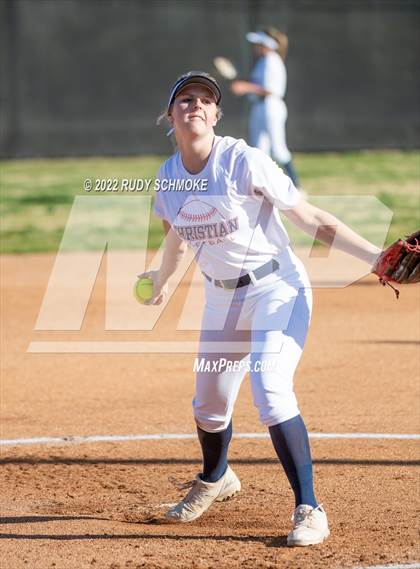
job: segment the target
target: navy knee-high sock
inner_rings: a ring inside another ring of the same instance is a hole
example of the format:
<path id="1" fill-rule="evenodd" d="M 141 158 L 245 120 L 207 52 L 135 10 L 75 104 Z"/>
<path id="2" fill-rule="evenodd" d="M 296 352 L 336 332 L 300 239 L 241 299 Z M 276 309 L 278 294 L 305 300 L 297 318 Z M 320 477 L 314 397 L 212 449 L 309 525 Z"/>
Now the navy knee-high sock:
<path id="1" fill-rule="evenodd" d="M 228 466 L 227 459 L 228 449 L 232 436 L 232 420 L 225 431 L 210 433 L 203 430 L 197 426 L 198 437 L 202 448 L 203 460 L 203 471 L 201 475 L 202 480 L 209 482 L 215 482 L 223 476 Z"/>
<path id="2" fill-rule="evenodd" d="M 306 427 L 301 416 L 299 415 L 291 419 L 282 423 L 269 427 L 269 431 L 274 447 L 290 483 L 295 495 L 295 505 L 306 504 L 315 508 L 318 505 L 314 494 L 311 454 L 308 435 Z"/>

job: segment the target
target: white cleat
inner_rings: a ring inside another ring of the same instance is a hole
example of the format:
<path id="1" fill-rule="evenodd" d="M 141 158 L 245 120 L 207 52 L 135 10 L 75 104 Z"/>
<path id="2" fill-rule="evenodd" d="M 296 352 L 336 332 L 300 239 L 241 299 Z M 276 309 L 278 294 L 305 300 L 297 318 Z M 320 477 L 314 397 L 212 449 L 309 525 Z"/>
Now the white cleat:
<path id="1" fill-rule="evenodd" d="M 316 508 L 304 504 L 297 507 L 292 517 L 294 524 L 293 530 L 289 534 L 287 538 L 287 546 L 307 546 L 322 543 L 330 534 L 326 513 L 321 505 Z"/>
<path id="2" fill-rule="evenodd" d="M 197 475 L 196 479 L 182 486 L 184 488 L 191 486 L 191 489 L 184 499 L 166 513 L 165 517 L 167 521 L 179 523 L 190 522 L 198 518 L 216 501 L 225 501 L 232 497 L 240 491 L 241 487 L 240 481 L 229 466 L 224 475 L 217 481 L 213 483 L 205 482 Z"/>

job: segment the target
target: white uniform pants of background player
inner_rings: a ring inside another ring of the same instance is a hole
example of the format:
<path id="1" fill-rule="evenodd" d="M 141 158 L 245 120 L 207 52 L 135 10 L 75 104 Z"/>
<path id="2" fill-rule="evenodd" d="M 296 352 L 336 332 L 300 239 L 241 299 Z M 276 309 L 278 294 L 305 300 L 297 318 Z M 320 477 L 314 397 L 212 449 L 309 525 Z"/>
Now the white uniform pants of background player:
<path id="1" fill-rule="evenodd" d="M 286 132 L 287 108 L 283 100 L 273 96 L 269 96 L 253 104 L 250 113 L 250 145 L 260 149 L 273 158 L 278 164 L 283 166 L 287 164 L 291 161 L 292 157 L 286 143 Z"/>
<path id="2" fill-rule="evenodd" d="M 194 417 L 198 426 L 204 431 L 211 433 L 225 430 L 229 424 L 240 386 L 249 365 L 254 404 L 258 409 L 262 423 L 269 427 L 288 420 L 300 414 L 293 388 L 293 377 L 301 356 L 310 321 L 312 305 L 312 293 L 304 267 L 288 247 L 277 259 L 281 266 L 276 272 L 248 286 L 232 290 L 223 289 L 206 280 L 206 303 L 204 312 L 198 360 L 207 364 L 196 376 L 196 392 L 193 402 Z"/>

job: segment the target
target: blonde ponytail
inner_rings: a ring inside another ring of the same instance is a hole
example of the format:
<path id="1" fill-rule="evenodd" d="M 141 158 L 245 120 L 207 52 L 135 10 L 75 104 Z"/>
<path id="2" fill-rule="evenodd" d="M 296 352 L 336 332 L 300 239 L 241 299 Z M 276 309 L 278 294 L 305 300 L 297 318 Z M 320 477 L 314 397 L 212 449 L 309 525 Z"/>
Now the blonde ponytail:
<path id="1" fill-rule="evenodd" d="M 287 53 L 288 47 L 288 39 L 287 35 L 281 32 L 273 27 L 266 27 L 261 30 L 272 38 L 277 42 L 279 46 L 277 50 L 279 54 L 283 61 L 285 61 Z"/>

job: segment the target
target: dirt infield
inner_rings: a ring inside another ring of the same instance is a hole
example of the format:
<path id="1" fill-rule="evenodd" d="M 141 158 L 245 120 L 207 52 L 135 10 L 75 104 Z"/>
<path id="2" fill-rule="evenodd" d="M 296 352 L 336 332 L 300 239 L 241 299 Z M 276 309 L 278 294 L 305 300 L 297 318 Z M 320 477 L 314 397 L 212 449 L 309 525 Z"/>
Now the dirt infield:
<path id="1" fill-rule="evenodd" d="M 418 542 L 418 484 L 419 448 L 417 440 L 322 439 L 312 441 L 317 496 L 328 511 L 332 534 L 325 544 L 308 549 L 290 549 L 285 546 L 293 506 L 292 495 L 268 439 L 233 439 L 230 460 L 244 487 L 236 499 L 216 505 L 196 523 L 178 526 L 163 523 L 164 510 L 183 495 L 167 480 L 170 475 L 188 481 L 200 468 L 199 444 L 194 440 L 160 440 L 1 447 L 1 568 L 172 568 L 277 567 L 295 569 L 335 569 L 420 561 Z M 82 329 L 71 332 L 33 331 L 54 259 L 51 255 L 3 256 L 2 261 L 2 439 L 86 435 L 117 435 L 195 432 L 191 412 L 194 354 L 28 354 L 29 342 L 44 340 L 128 340 L 144 338 L 144 332 L 104 332 L 104 273 L 100 274 Z M 419 373 L 420 299 L 418 286 L 403 287 L 398 302 L 390 290 L 380 288 L 370 276 L 358 284 L 344 289 L 315 289 L 314 312 L 309 339 L 296 378 L 296 392 L 310 433 L 417 433 L 419 425 Z M 244 382 L 234 413 L 235 432 L 264 432 L 252 403 L 249 381 Z M 159 322 L 155 333 L 164 338 L 171 336 L 170 321 L 178 314 L 175 306 Z M 184 332 L 186 339 L 196 339 L 197 332 Z"/>

